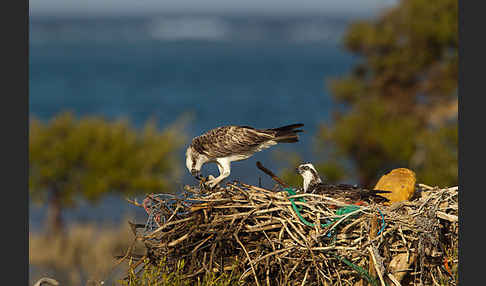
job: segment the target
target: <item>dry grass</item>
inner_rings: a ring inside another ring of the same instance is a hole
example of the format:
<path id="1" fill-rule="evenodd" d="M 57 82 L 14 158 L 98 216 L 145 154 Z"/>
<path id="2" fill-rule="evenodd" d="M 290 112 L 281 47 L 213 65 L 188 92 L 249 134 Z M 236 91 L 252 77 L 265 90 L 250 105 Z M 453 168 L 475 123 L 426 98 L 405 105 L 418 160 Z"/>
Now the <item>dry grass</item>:
<path id="1" fill-rule="evenodd" d="M 59 281 L 62 285 L 99 285 L 101 281 L 115 281 L 123 275 L 121 267 L 113 269 L 117 260 L 115 256 L 124 255 L 133 240 L 133 236 L 127 223 L 123 223 L 118 226 L 105 226 L 101 227 L 88 224 L 81 224 L 70 227 L 66 232 L 65 236 L 49 237 L 43 234 L 29 234 L 29 262 L 35 269 L 30 278 L 31 282 L 46 276 L 54 278 Z"/>

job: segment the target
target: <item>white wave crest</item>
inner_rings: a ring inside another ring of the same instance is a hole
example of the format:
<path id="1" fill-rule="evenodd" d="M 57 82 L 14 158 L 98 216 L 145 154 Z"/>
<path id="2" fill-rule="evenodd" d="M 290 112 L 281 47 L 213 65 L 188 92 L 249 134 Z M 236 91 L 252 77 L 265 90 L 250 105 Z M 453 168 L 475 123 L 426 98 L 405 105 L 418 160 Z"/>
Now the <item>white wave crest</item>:
<path id="1" fill-rule="evenodd" d="M 148 27 L 149 34 L 155 39 L 166 40 L 185 40 L 189 39 L 206 40 L 224 40 L 228 34 L 229 30 L 228 24 L 224 20 L 214 17 L 205 17 L 201 16 L 199 17 L 173 17 L 159 18 L 149 22 Z"/>

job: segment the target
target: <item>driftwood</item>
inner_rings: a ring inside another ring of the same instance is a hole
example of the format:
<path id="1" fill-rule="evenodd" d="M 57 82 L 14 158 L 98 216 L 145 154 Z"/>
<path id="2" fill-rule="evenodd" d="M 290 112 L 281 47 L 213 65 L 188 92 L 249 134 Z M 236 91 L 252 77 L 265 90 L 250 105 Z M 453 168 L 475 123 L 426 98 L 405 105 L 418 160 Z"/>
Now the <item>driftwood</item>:
<path id="1" fill-rule="evenodd" d="M 210 191 L 201 186 L 185 186 L 184 195 L 149 195 L 140 207 L 144 207 L 150 215 L 148 225 L 132 225 L 136 238 L 144 242 L 147 250 L 146 256 L 152 264 L 164 259 L 173 268 L 181 258 L 185 261 L 183 272 L 190 279 L 208 272 L 219 272 L 237 270 L 241 275 L 240 280 L 252 285 L 354 285 L 358 283 L 362 285 L 433 285 L 441 281 L 451 285 L 456 285 L 456 277 L 450 270 L 457 268 L 458 226 L 458 188 L 421 188 L 421 195 L 418 199 L 387 206 L 372 204 L 365 206 L 357 206 L 349 214 L 337 215 L 331 205 L 342 207 L 350 206 L 325 196 L 298 192 L 292 196 L 278 184 L 272 190 L 237 182 L 233 182 Z M 146 262 L 139 259 L 138 267 Z M 373 219 L 378 224 L 372 228 Z"/>

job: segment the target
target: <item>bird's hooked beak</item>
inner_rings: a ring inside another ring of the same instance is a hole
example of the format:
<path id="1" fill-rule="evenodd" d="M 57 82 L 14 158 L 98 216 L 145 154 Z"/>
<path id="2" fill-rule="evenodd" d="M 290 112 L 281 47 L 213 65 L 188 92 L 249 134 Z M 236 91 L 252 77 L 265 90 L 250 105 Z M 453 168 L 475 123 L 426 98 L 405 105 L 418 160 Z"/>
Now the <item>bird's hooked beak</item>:
<path id="1" fill-rule="evenodd" d="M 198 180 L 201 180 L 202 179 L 201 175 L 201 171 L 194 169 L 191 170 L 191 175 Z"/>
<path id="2" fill-rule="evenodd" d="M 300 168 L 301 167 L 296 167 L 296 173 L 301 174 L 302 172 Z"/>

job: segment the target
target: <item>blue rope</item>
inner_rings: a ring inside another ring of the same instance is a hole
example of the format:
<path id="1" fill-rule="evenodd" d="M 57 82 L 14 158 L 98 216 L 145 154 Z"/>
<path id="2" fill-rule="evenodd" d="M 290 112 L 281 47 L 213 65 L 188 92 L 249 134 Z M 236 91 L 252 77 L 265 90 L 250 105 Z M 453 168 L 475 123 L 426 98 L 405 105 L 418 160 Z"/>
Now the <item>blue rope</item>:
<path id="1" fill-rule="evenodd" d="M 175 210 L 177 202 L 180 202 L 184 207 L 188 208 L 197 201 L 190 199 L 194 195 L 190 193 L 185 191 L 179 195 L 167 194 L 165 193 L 153 194 L 149 197 L 151 201 L 150 202 L 149 208 L 151 211 L 146 222 L 144 230 L 145 233 L 152 231 L 158 227 L 155 221 L 155 216 L 161 214 L 160 207 L 161 205 L 165 205 L 166 208 L 173 213 Z M 189 214 L 189 211 L 178 211 L 176 214 L 179 216 L 183 216 Z M 166 218 L 163 214 L 160 218 L 162 223 L 166 223 Z M 160 201 L 154 199 L 156 198 L 162 199 Z"/>
<path id="2" fill-rule="evenodd" d="M 386 224 L 383 213 L 381 211 L 378 207 L 377 209 L 380 214 L 382 218 L 382 225 L 377 235 L 381 235 L 379 234 L 385 229 L 386 225 Z"/>

